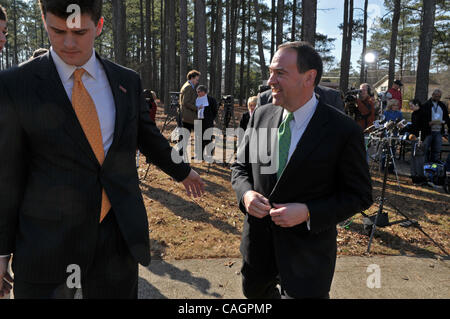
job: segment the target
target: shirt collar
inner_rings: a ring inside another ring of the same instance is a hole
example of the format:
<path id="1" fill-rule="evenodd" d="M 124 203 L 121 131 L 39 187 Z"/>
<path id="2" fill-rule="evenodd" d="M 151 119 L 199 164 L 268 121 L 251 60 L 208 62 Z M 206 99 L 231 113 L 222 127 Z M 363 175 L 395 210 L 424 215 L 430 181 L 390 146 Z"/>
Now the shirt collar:
<path id="1" fill-rule="evenodd" d="M 302 124 L 315 110 L 318 103 L 318 101 L 315 94 L 313 94 L 312 98 L 306 103 L 295 111 L 293 112 L 295 125 L 297 126 Z M 283 115 L 283 120 L 287 115 L 287 111 L 285 108 Z"/>
<path id="2" fill-rule="evenodd" d="M 56 67 L 61 79 L 65 82 L 69 80 L 72 76 L 75 70 L 79 68 L 83 68 L 92 78 L 97 79 L 97 61 L 95 51 L 93 48 L 93 53 L 88 61 L 83 66 L 79 67 L 65 63 L 51 47 L 50 52 L 54 61 Z"/>

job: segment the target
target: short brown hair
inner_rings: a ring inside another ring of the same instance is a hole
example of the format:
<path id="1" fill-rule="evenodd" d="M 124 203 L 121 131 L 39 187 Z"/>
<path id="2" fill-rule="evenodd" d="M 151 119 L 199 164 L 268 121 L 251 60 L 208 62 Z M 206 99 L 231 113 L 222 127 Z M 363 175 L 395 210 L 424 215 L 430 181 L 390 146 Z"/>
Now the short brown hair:
<path id="1" fill-rule="evenodd" d="M 85 13 L 90 15 L 94 23 L 98 23 L 102 15 L 102 11 L 103 1 L 101 0 L 39 0 L 40 9 L 45 18 L 48 11 L 49 12 L 61 18 L 68 18 L 73 12 L 67 12 L 68 6 L 73 4 L 79 6 L 83 15 Z"/>
<path id="2" fill-rule="evenodd" d="M 317 73 L 315 80 L 315 87 L 319 84 L 322 76 L 323 70 L 323 63 L 321 57 L 311 44 L 307 42 L 301 41 L 297 41 L 293 42 L 287 42 L 282 44 L 278 46 L 278 50 L 287 48 L 294 49 L 297 53 L 297 67 L 299 73 L 304 73 L 312 69 L 316 69 Z"/>
<path id="3" fill-rule="evenodd" d="M 6 9 L 0 5 L 0 20 L 8 21 L 7 20 L 7 16 Z"/>
<path id="4" fill-rule="evenodd" d="M 191 80 L 191 79 L 201 75 L 201 73 L 199 71 L 195 70 L 190 70 L 192 71 L 188 72 L 187 76 L 187 80 Z"/>

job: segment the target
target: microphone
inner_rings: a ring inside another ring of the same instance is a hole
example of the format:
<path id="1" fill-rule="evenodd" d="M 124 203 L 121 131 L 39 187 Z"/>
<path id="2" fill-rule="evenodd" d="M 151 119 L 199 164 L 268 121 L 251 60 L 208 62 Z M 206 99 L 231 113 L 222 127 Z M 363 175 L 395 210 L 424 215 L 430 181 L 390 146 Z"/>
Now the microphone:
<path id="1" fill-rule="evenodd" d="M 402 120 L 398 122 L 397 123 L 396 125 L 398 129 L 402 129 L 406 127 L 407 125 L 407 123 L 405 119 Z"/>
<path id="2" fill-rule="evenodd" d="M 395 126 L 395 122 L 391 120 L 389 121 L 388 122 L 384 124 L 384 128 L 387 130 L 392 130 Z"/>

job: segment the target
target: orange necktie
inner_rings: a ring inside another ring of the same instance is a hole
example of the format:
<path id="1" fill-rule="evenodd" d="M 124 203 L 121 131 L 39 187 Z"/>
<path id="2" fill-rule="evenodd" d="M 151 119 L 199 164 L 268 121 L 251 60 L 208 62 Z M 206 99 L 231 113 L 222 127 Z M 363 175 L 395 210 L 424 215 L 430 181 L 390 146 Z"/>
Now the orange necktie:
<path id="1" fill-rule="evenodd" d="M 98 116 L 94 102 L 85 87 L 82 81 L 82 75 L 87 71 L 81 68 L 76 70 L 73 75 L 74 77 L 74 84 L 72 94 L 72 104 L 79 121 L 84 132 L 95 155 L 101 166 L 103 163 L 105 158 L 102 135 Z M 100 223 L 104 219 L 111 207 L 111 205 L 104 189 L 102 189 L 102 201 L 101 206 Z"/>

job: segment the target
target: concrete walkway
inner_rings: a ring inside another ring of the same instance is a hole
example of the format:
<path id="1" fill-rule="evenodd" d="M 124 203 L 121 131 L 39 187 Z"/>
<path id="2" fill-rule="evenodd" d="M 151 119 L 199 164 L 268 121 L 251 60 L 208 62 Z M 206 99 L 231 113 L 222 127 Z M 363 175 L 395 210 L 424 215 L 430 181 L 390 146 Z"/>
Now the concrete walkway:
<path id="1" fill-rule="evenodd" d="M 367 299 L 395 299 L 399 298 L 412 299 L 426 299 L 430 298 L 445 299 L 450 298 L 450 260 L 401 256 L 361 257 L 348 257 L 344 256 L 338 258 L 334 278 L 331 289 L 330 297 L 336 299 L 360 298 Z M 241 289 L 241 278 L 240 273 L 241 259 L 222 259 L 166 261 L 154 260 L 148 268 L 140 267 L 139 290 L 139 298 L 166 299 L 173 299 L 244 298 Z"/>

